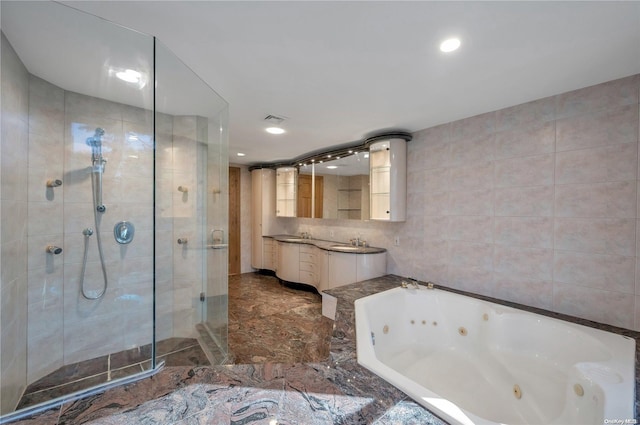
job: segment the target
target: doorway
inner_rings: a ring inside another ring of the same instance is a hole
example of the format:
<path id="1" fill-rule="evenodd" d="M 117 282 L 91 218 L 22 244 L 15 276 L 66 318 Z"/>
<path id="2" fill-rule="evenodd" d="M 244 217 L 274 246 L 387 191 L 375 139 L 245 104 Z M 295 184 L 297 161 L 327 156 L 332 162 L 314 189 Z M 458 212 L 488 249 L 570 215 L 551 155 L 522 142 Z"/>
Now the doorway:
<path id="1" fill-rule="evenodd" d="M 241 189 L 241 169 L 237 167 L 229 167 L 229 222 L 228 259 L 229 263 L 228 268 L 228 274 L 233 275 L 240 274 L 241 270 L 241 238 L 240 219 L 241 213 L 240 209 Z"/>

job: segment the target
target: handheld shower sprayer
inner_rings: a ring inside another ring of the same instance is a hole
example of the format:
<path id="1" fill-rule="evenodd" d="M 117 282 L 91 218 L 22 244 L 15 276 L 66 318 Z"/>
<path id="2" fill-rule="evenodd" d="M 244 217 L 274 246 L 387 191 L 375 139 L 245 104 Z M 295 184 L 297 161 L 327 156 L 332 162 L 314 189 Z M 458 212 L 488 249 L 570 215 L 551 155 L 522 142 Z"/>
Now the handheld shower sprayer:
<path id="1" fill-rule="evenodd" d="M 92 170 L 91 168 L 92 176 L 92 183 L 95 207 L 98 212 L 103 213 L 107 210 L 102 201 L 102 176 L 105 170 L 105 165 L 107 161 L 102 155 L 102 138 L 105 134 L 105 130 L 99 127 L 95 129 L 94 135 L 86 139 L 86 144 L 92 148 Z"/>
<path id="2" fill-rule="evenodd" d="M 106 161 L 102 156 L 102 137 L 105 133 L 104 129 L 98 127 L 95 131 L 93 136 L 86 138 L 86 144 L 92 148 L 92 164 L 94 168 L 93 171 L 96 172 L 104 172 L 104 164 Z"/>
<path id="3" fill-rule="evenodd" d="M 95 231 L 89 228 L 84 229 L 82 233 L 85 241 L 84 246 L 84 254 L 81 273 L 80 287 L 82 295 L 89 300 L 95 300 L 99 299 L 105 294 L 108 285 L 108 281 L 101 240 L 99 213 L 105 213 L 106 208 L 102 201 L 102 185 L 103 181 L 102 177 L 104 172 L 106 160 L 102 155 L 102 138 L 105 134 L 105 130 L 101 128 L 96 128 L 94 135 L 86 139 L 86 144 L 92 148 L 92 165 L 90 174 L 92 187 Z M 102 290 L 94 294 L 87 292 L 84 285 L 85 272 L 87 261 L 87 256 L 90 237 L 95 233 L 95 232 L 102 271 L 104 284 Z"/>

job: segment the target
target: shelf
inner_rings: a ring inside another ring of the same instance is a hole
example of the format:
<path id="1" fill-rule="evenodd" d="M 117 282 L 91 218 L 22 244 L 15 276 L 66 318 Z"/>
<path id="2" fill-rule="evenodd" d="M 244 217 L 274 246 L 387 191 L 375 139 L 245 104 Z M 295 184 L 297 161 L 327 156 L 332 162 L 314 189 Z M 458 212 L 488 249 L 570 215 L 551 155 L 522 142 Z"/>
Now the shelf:
<path id="1" fill-rule="evenodd" d="M 361 209 L 359 208 L 338 208 L 338 211 L 361 211 Z"/>

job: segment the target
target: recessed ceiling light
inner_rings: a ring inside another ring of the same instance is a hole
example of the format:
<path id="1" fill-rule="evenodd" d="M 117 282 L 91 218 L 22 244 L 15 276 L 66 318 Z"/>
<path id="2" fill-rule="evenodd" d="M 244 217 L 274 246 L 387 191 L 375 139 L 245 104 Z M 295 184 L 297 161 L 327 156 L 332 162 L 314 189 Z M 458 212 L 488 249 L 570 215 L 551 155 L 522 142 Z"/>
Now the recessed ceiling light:
<path id="1" fill-rule="evenodd" d="M 443 52 L 448 53 L 456 50 L 460 47 L 461 43 L 459 39 L 457 38 L 449 38 L 451 39 L 444 40 L 440 45 L 440 50 Z"/>
<path id="2" fill-rule="evenodd" d="M 243 157 L 247 154 L 240 152 L 239 153 L 238 151 L 237 156 L 242 157 Z"/>
<path id="3" fill-rule="evenodd" d="M 285 130 L 279 127 L 270 127 L 266 128 L 266 131 L 271 134 L 281 134 L 285 133 Z"/>
<path id="4" fill-rule="evenodd" d="M 335 169 L 338 167 L 334 165 L 329 165 L 325 168 L 330 169 Z"/>

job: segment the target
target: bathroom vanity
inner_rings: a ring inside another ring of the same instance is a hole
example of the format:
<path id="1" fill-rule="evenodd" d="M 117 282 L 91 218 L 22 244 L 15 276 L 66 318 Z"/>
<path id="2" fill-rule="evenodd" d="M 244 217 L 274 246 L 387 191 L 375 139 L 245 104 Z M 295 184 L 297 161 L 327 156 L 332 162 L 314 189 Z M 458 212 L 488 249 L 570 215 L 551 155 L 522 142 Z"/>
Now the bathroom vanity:
<path id="1" fill-rule="evenodd" d="M 285 235 L 263 236 L 264 260 L 264 268 L 275 272 L 276 276 L 284 281 L 314 286 L 319 292 L 352 283 L 386 275 L 386 252 L 384 248 L 356 246 L 331 241 L 317 240 Z"/>

